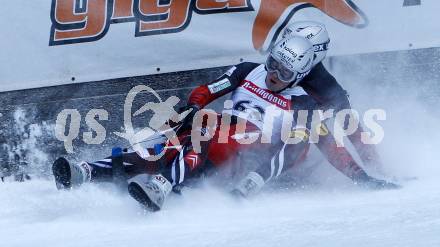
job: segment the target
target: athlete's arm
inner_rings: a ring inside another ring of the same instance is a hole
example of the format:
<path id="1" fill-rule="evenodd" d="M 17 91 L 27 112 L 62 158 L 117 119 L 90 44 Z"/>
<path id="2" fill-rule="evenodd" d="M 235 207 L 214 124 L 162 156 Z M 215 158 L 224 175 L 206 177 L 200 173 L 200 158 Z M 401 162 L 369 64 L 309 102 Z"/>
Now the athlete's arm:
<path id="1" fill-rule="evenodd" d="M 318 141 L 317 146 L 330 163 L 337 169 L 346 175 L 356 181 L 359 177 L 363 177 L 367 176 L 363 170 L 356 162 L 345 147 L 338 147 L 335 139 L 329 131 L 324 132 L 320 133 Z M 297 96 L 292 98 L 294 108 L 294 112 L 298 112 L 300 110 L 308 110 L 307 127 L 310 131 L 315 130 L 318 126 L 311 126 L 316 124 L 312 122 L 314 112 L 317 108 L 319 103 L 313 98 L 308 95 L 306 96 Z M 319 129 L 327 129 L 324 123 L 320 123 L 322 127 Z"/>
<path id="2" fill-rule="evenodd" d="M 227 72 L 217 79 L 207 84 L 199 86 L 193 90 L 188 100 L 187 104 L 195 106 L 200 109 L 204 107 L 216 99 L 236 89 L 240 84 L 252 70 L 259 66 L 259 64 L 247 62 L 244 62 L 230 68 Z"/>
<path id="3" fill-rule="evenodd" d="M 374 144 L 366 144 L 362 141 L 361 137 L 361 133 L 365 131 L 360 123 L 358 127 L 355 132 L 354 134 L 348 135 L 349 140 L 351 141 L 354 147 L 362 161 L 365 165 L 376 170 L 376 172 L 382 173 L 382 175 L 385 175 L 383 169 L 383 164 Z"/>
<path id="4" fill-rule="evenodd" d="M 357 180 L 364 178 L 367 176 L 366 172 L 359 166 L 345 147 L 338 147 L 336 140 L 330 132 L 329 132 L 324 135 L 320 135 L 318 143 L 316 144 L 319 149 L 327 159 L 333 166 L 344 174 L 348 177 L 356 181 Z"/>
<path id="5" fill-rule="evenodd" d="M 349 98 L 347 93 L 336 80 L 321 63 L 320 63 L 315 66 L 311 72 L 301 83 L 301 85 L 307 93 L 315 99 L 324 110 L 333 109 L 335 113 L 344 109 L 351 109 Z M 381 159 L 374 145 L 364 144 L 361 140 L 361 134 L 364 130 L 360 123 L 354 134 L 348 136 L 348 138 L 352 143 L 359 155 L 363 163 L 380 171 L 382 167 Z M 343 123 L 339 123 L 342 125 L 348 125 L 347 120 Z"/>

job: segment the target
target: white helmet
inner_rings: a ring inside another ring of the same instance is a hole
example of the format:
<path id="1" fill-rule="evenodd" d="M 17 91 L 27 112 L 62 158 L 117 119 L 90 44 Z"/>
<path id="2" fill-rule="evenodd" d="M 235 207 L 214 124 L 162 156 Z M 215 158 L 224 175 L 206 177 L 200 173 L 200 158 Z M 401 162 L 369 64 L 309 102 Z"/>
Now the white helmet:
<path id="1" fill-rule="evenodd" d="M 295 35 L 304 37 L 308 39 L 313 44 L 315 53 L 314 65 L 315 65 L 322 61 L 326 56 L 330 39 L 327 31 L 324 24 L 318 22 L 310 21 L 302 21 L 298 22 L 295 22 L 285 28 L 282 37 L 284 39 L 291 36 Z"/>
<path id="2" fill-rule="evenodd" d="M 275 44 L 271 50 L 266 62 L 266 69 L 270 72 L 276 72 L 280 80 L 286 83 L 297 84 L 309 73 L 313 66 L 314 51 L 312 43 L 304 37 L 297 36 L 293 36 L 282 40 Z"/>

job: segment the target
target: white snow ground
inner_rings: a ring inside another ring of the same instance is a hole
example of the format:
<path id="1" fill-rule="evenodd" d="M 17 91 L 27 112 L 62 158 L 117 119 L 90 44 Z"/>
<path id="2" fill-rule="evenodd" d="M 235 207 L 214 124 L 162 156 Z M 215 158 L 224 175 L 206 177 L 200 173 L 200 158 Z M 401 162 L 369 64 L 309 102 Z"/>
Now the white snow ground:
<path id="1" fill-rule="evenodd" d="M 403 189 L 388 191 L 368 191 L 345 185 L 328 188 L 323 187 L 311 190 L 293 190 L 281 192 L 267 192 L 252 200 L 244 202 L 236 202 L 222 192 L 211 188 L 203 188 L 190 191 L 183 197 L 175 197 L 171 199 L 164 210 L 154 214 L 146 213 L 130 198 L 120 194 L 112 188 L 93 185 L 69 192 L 56 190 L 53 181 L 34 181 L 23 183 L 0 183 L 0 246 L 8 247 L 19 246 L 53 246 L 74 247 L 91 246 L 95 247 L 128 246 L 318 246 L 400 246 L 440 246 L 440 184 L 437 180 L 420 179 L 406 184 Z"/>

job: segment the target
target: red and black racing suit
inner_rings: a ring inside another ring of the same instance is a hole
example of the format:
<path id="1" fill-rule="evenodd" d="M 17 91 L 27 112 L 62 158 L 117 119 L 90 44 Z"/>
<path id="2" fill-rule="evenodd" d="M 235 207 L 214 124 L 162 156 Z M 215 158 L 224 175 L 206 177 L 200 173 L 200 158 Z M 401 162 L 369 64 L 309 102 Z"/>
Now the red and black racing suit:
<path id="1" fill-rule="evenodd" d="M 292 106 L 290 110 L 298 111 L 299 110 L 314 110 L 325 102 L 333 102 L 341 108 L 349 106 L 348 99 L 344 90 L 338 85 L 336 81 L 325 69 L 320 63 L 309 77 L 302 83 L 309 92 L 313 92 L 316 98 L 321 99 L 321 102 L 315 100 L 311 97 L 306 95 L 292 96 L 290 100 Z M 231 69 L 225 74 L 213 82 L 197 87 L 191 94 L 188 101 L 188 105 L 195 105 L 199 109 L 204 107 L 216 99 L 228 93 L 233 92 L 244 84 L 248 75 L 258 68 L 261 64 L 249 63 L 241 63 Z M 355 180 L 361 180 L 366 179 L 367 175 L 344 147 L 338 147 L 335 140 L 331 134 L 320 136 L 317 146 L 332 165 L 347 176 Z M 285 164 L 281 164 L 278 160 L 284 160 L 284 158 L 276 158 L 271 161 L 269 158 L 274 157 L 274 152 L 280 152 L 280 144 L 270 145 L 263 148 L 259 147 L 258 150 L 266 150 L 268 155 L 261 155 L 259 173 L 266 179 L 280 174 L 295 164 L 295 161 L 299 161 L 303 158 L 310 144 L 306 141 L 298 144 L 293 144 L 281 149 L 286 150 L 290 154 L 283 154 L 292 159 Z M 231 146 L 237 149 L 243 148 L 239 145 L 230 145 L 218 144 L 215 140 L 209 144 L 211 151 L 206 159 L 217 161 L 219 156 L 223 156 L 222 149 L 231 149 Z M 325 88 L 323 90 L 332 91 L 331 97 L 325 98 L 325 97 L 319 98 L 321 94 L 327 92 L 318 89 L 316 85 L 319 80 L 329 80 L 335 91 L 330 88 Z M 232 157 L 224 157 L 219 161 L 224 161 Z M 229 83 L 221 84 L 226 78 Z M 229 151 L 228 156 L 234 153 Z M 212 90 L 216 88 L 220 88 L 220 90 Z M 223 163 L 215 162 L 218 165 Z M 322 102 L 323 98 L 327 99 Z M 338 96 L 333 98 L 336 94 Z"/>
<path id="2" fill-rule="evenodd" d="M 199 109 L 203 108 L 211 102 L 220 97 L 231 92 L 235 93 L 237 90 L 252 91 L 252 95 L 267 103 L 277 105 L 285 110 L 314 110 L 318 105 L 323 106 L 336 105 L 341 109 L 349 105 L 347 96 L 345 92 L 320 63 L 301 84 L 312 97 L 305 94 L 300 95 L 280 94 L 273 93 L 262 87 L 261 78 L 265 77 L 265 70 L 264 65 L 253 63 L 242 63 L 233 67 L 213 82 L 200 86 L 193 90 L 187 102 L 188 106 L 195 106 Z M 274 145 L 258 143 L 258 148 L 254 145 L 241 145 L 232 137 L 235 133 L 235 127 L 238 121 L 236 116 L 233 116 L 226 143 L 218 142 L 220 127 L 215 130 L 212 140 L 202 143 L 202 152 L 198 154 L 194 152 L 188 133 L 184 133 L 179 139 L 185 144 L 183 150 L 169 150 L 164 157 L 165 168 L 160 171 L 174 185 L 178 185 L 197 174 L 209 164 L 216 166 L 221 166 L 237 156 L 238 152 L 245 150 L 258 150 L 262 151 L 258 172 L 266 179 L 279 175 L 303 158 L 309 146 L 307 141 L 280 148 L 280 142 Z M 321 136 L 317 146 L 333 166 L 353 180 L 365 180 L 368 176 L 344 147 L 337 147 L 334 137 L 330 134 Z M 156 165 L 141 158 L 135 153 L 125 153 L 124 158 L 128 175 L 144 172 L 151 172 L 150 168 Z M 103 177 L 111 177 L 111 162 L 108 158 L 103 160 L 89 163 L 92 167 L 92 180 L 98 180 Z M 251 101 L 244 100 L 236 103 L 233 109 L 239 111 L 245 105 L 252 105 Z M 260 129 L 249 120 L 246 125 L 246 132 Z M 280 151 L 288 151 L 286 155 L 290 160 L 282 164 L 278 161 L 282 160 Z M 316 85 L 325 80 L 329 81 L 325 84 L 334 86 L 321 88 Z M 253 76 L 260 77 L 260 84 L 252 81 Z M 260 106 L 254 108 L 258 111 L 265 112 Z M 319 97 L 324 93 L 329 95 Z M 219 116 L 218 123 L 222 122 Z"/>

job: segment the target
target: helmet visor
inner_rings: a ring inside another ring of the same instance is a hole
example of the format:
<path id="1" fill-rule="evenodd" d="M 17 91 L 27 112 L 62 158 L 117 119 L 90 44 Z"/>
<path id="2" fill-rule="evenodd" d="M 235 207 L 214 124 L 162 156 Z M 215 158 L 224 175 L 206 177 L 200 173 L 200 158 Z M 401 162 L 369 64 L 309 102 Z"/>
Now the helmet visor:
<path id="1" fill-rule="evenodd" d="M 270 55 L 269 55 L 267 60 L 266 63 L 266 67 L 269 72 L 276 72 L 278 77 L 282 82 L 286 83 L 290 83 L 296 79 L 296 77 L 297 73 L 290 70 L 284 66 L 274 58 Z"/>

